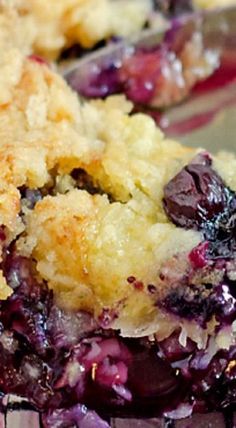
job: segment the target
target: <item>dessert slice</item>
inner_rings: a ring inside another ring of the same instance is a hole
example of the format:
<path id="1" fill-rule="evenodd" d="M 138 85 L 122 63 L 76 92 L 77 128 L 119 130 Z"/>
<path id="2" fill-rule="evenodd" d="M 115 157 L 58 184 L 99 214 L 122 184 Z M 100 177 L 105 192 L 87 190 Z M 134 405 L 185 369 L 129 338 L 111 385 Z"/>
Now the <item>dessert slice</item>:
<path id="1" fill-rule="evenodd" d="M 163 414 L 176 417 L 234 405 L 235 331 L 236 307 L 234 288 L 236 275 L 235 254 L 235 157 L 229 154 L 213 156 L 201 149 L 190 149 L 165 138 L 151 118 L 142 114 L 131 115 L 132 105 L 121 96 L 82 104 L 64 81 L 45 64 L 32 57 L 26 58 L 18 51 L 20 67 L 12 70 L 7 102 L 0 103 L 0 216 L 1 220 L 0 389 L 2 395 L 14 394 L 28 400 L 33 408 L 41 412 L 44 427 L 108 427 L 110 416 L 150 417 Z"/>

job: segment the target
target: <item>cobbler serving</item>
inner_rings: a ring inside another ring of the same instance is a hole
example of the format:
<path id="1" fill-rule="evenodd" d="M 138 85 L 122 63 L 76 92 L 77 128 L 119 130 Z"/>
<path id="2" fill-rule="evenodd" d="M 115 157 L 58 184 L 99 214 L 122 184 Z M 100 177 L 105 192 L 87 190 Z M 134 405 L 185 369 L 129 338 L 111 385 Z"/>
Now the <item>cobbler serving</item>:
<path id="1" fill-rule="evenodd" d="M 235 404 L 236 260 L 236 180 L 235 175 L 236 157 L 224 152 L 214 156 L 202 149 L 191 149 L 164 137 L 151 118 L 143 114 L 131 114 L 132 104 L 121 95 L 90 102 L 81 101 L 61 77 L 41 59 L 30 53 L 24 33 L 15 26 L 15 41 L 7 39 L 9 16 L 3 15 L 0 36 L 0 48 L 9 47 L 1 57 L 0 88 L 0 243 L 1 253 L 0 276 L 0 389 L 2 400 L 7 393 L 22 397 L 41 413 L 44 427 L 108 428 L 110 416 L 145 418 L 158 415 L 171 415 L 175 409 L 184 409 L 184 415 L 230 407 Z"/>

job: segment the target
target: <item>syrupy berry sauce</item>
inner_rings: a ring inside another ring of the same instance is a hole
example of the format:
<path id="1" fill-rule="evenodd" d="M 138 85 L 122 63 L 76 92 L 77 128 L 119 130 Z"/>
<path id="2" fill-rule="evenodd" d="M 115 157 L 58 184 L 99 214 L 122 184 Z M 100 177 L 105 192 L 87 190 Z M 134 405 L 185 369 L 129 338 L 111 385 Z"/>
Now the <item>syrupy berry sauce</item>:
<path id="1" fill-rule="evenodd" d="M 46 428 L 62 427 L 79 426 L 93 427 L 108 428 L 106 420 L 111 416 L 145 418 L 163 414 L 184 403 L 194 408 L 204 401 L 205 410 L 220 407 L 223 401 L 230 399 L 232 381 L 228 364 L 236 351 L 232 349 L 226 352 L 212 352 L 210 343 L 205 351 L 198 351 L 195 343 L 188 339 L 185 346 L 180 345 L 178 332 L 173 333 L 169 338 L 159 343 L 151 342 L 146 338 L 140 339 L 123 339 L 114 331 L 101 329 L 88 313 L 65 313 L 55 305 L 52 293 L 45 284 L 38 283 L 32 262 L 22 256 L 16 256 L 13 247 L 5 256 L 3 269 L 8 281 L 14 289 L 14 294 L 5 302 L 1 302 L 0 319 L 1 324 L 0 345 L 0 388 L 2 393 L 7 394 L 11 393 L 24 397 L 38 410 L 43 413 L 43 423 Z M 217 393 L 222 383 L 224 387 L 224 396 Z M 209 389 L 205 397 L 206 381 Z"/>
<path id="2" fill-rule="evenodd" d="M 61 421 L 65 427 L 73 422 L 77 427 L 84 417 L 95 419 L 97 426 L 106 427 L 107 423 L 102 421 L 94 412 L 89 412 L 85 406 L 99 412 L 105 419 L 112 415 L 145 417 L 155 415 L 169 409 L 169 403 L 177 405 L 180 399 L 185 398 L 187 386 L 179 372 L 166 360 L 160 356 L 158 346 L 146 340 L 122 339 L 116 332 L 109 330 L 102 330 L 88 313 L 65 313 L 55 305 L 52 292 L 48 288 L 46 284 L 38 282 L 32 261 L 16 254 L 13 246 L 6 250 L 2 267 L 8 283 L 14 290 L 12 296 L 0 304 L 0 389 L 3 394 L 15 394 L 25 398 L 38 410 L 43 413 L 44 426 L 52 428 Z M 95 426 L 91 421 L 91 428 Z"/>

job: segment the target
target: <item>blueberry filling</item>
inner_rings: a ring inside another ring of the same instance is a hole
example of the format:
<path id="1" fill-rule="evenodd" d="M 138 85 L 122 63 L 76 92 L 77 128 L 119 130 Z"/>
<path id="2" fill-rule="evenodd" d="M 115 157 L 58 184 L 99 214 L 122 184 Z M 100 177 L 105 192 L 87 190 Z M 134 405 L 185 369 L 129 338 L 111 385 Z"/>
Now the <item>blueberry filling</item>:
<path id="1" fill-rule="evenodd" d="M 202 232 L 204 241 L 190 252 L 189 259 L 194 272 L 200 270 L 200 283 L 195 284 L 191 270 L 184 284 L 169 294 L 163 302 L 163 306 L 177 315 L 190 319 L 196 319 L 203 324 L 211 319 L 214 314 L 221 323 L 230 323 L 234 321 L 236 315 L 235 310 L 235 297 L 233 277 L 229 270 L 229 265 L 235 266 L 230 260 L 234 261 L 236 248 L 236 224 L 235 220 L 236 208 L 236 197 L 234 192 L 226 186 L 221 178 L 214 170 L 210 159 L 204 154 L 199 156 L 190 164 L 185 167 L 165 186 L 163 203 L 165 211 L 170 220 L 178 226 L 189 229 L 193 228 Z"/>
<path id="2" fill-rule="evenodd" d="M 85 406 L 99 411 L 105 417 L 112 414 L 148 416 L 160 412 L 162 408 L 168 408 L 168 400 L 174 400 L 178 388 L 183 398 L 185 390 L 180 385 L 180 377 L 171 365 L 158 356 L 158 347 L 146 341 L 123 339 L 114 332 L 100 328 L 88 313 L 65 313 L 55 305 L 52 294 L 47 285 L 38 282 L 32 262 L 25 258 L 15 254 L 13 247 L 6 252 L 2 266 L 9 284 L 15 289 L 9 300 L 1 302 L 0 313 L 0 350 L 1 354 L 0 365 L 0 391 L 5 394 L 12 393 L 26 398 L 38 410 L 44 412 L 44 426 L 52 426 L 57 421 L 66 422 L 68 427 L 72 421 L 80 426 L 85 417 L 100 421 L 94 412 L 89 412 Z M 146 383 L 140 376 L 140 369 L 145 371 Z"/>
<path id="3" fill-rule="evenodd" d="M 204 328 L 206 328 L 206 323 L 209 322 L 214 315 L 216 319 L 222 325 L 232 323 L 236 317 L 236 300 L 232 295 L 229 286 L 223 284 L 213 287 L 211 285 L 202 284 L 199 286 L 191 285 L 191 284 L 184 287 L 180 287 L 176 290 L 168 294 L 166 298 L 158 305 L 170 311 L 176 315 L 189 320 L 195 320 Z"/>
<path id="4" fill-rule="evenodd" d="M 86 171 L 81 168 L 76 168 L 78 169 L 74 169 L 71 173 L 71 177 L 75 180 L 75 185 L 78 189 L 85 190 L 89 193 L 93 195 L 96 194 L 102 194 L 104 193 L 94 182 L 92 178 Z"/>
<path id="5" fill-rule="evenodd" d="M 174 68 L 178 67 L 179 62 L 172 51 L 167 49 L 166 46 L 157 46 L 149 50 L 139 49 L 133 50 L 132 55 L 125 57 L 120 61 L 112 60 L 102 66 L 94 72 L 94 70 L 86 75 L 86 81 L 76 78 L 76 73 L 72 73 L 68 78 L 68 82 L 73 88 L 76 91 L 87 98 L 103 98 L 113 94 L 121 93 L 125 93 L 127 97 L 136 104 L 147 105 L 151 105 L 157 89 L 161 92 L 167 89 L 168 99 L 167 103 L 170 104 L 175 101 L 172 98 L 171 87 L 165 79 L 164 74 L 164 69 L 167 68 L 171 76 Z M 161 106 L 165 106 L 165 101 L 163 100 Z M 173 84 L 176 83 L 174 76 L 173 78 Z"/>
<path id="6" fill-rule="evenodd" d="M 182 25 L 178 21 L 174 21 L 172 27 L 166 34 L 162 43 L 151 47 L 143 46 L 136 47 L 132 46 L 123 50 L 119 58 L 115 57 L 106 58 L 98 64 L 89 63 L 83 74 L 77 74 L 76 69 L 71 71 L 66 78 L 71 87 L 83 96 L 89 98 L 104 98 L 112 94 L 123 93 L 135 104 L 136 110 L 142 106 L 154 108 L 163 108 L 179 102 L 187 96 L 196 82 L 209 76 L 219 65 L 218 54 L 212 51 L 211 60 L 202 42 L 201 34 L 193 28 L 188 28 Z M 167 9 L 177 12 L 179 6 L 182 7 L 179 2 L 168 2 Z M 201 69 L 201 78 L 195 73 L 196 67 Z M 196 56 L 191 53 L 200 52 Z"/>
<path id="7" fill-rule="evenodd" d="M 56 195 L 59 193 L 65 194 L 71 187 L 80 189 L 81 190 L 85 190 L 92 195 L 97 194 L 104 194 L 104 191 L 96 184 L 92 178 L 84 169 L 80 168 L 76 168 L 71 171 L 70 175 L 58 175 L 56 179 L 52 176 L 49 182 L 43 187 L 39 189 L 31 189 L 23 185 L 19 190 L 21 195 L 21 205 L 22 209 L 21 214 L 23 216 L 25 208 L 32 210 L 39 201 L 43 199 L 44 196 L 51 195 Z M 108 194 L 109 200 L 112 200 L 112 197 Z"/>
<path id="8" fill-rule="evenodd" d="M 32 209 L 33 209 L 36 203 L 41 200 L 43 196 L 40 190 L 38 189 L 31 189 L 26 187 L 22 187 L 20 190 L 21 194 L 22 205 L 23 203 L 27 208 Z"/>
<path id="9" fill-rule="evenodd" d="M 57 307 L 47 285 L 38 282 L 32 261 L 15 254 L 13 246 L 6 251 L 2 266 L 8 282 L 14 289 L 14 293 L 7 301 L 1 302 L 0 313 L 1 330 L 0 339 L 0 391 L 5 394 L 12 393 L 25 397 L 35 408 L 43 413 L 43 427 L 69 427 L 73 424 L 79 426 L 108 428 L 106 418 L 110 415 L 144 417 L 158 415 L 182 403 L 189 403 L 197 408 L 204 405 L 204 410 L 210 410 L 232 402 L 231 396 L 234 390 L 233 366 L 231 362 L 236 352 L 234 347 L 227 351 L 212 350 L 210 341 L 206 350 L 198 351 L 195 343 L 188 339 L 185 346 L 180 345 L 178 331 L 162 342 L 151 342 L 147 339 L 123 339 L 115 331 L 101 329 L 88 313 L 66 313 Z M 102 419 L 93 411 L 89 411 L 88 407 L 98 411 Z"/>

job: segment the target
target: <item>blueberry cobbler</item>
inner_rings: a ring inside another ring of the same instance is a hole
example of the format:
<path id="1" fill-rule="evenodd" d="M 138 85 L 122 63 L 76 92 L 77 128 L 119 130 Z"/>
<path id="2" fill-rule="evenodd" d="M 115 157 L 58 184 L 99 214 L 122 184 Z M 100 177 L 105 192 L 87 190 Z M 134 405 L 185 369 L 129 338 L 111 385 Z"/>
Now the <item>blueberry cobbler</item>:
<path id="1" fill-rule="evenodd" d="M 0 15 L 0 89 L 0 372 L 1 410 L 4 410 L 4 396 L 13 394 L 24 399 L 41 414 L 43 428 L 108 428 L 111 416 L 145 418 L 162 415 L 187 416 L 194 412 L 204 412 L 234 406 L 236 398 L 236 346 L 235 342 L 236 320 L 236 176 L 236 157 L 223 152 L 214 157 L 203 149 L 187 148 L 165 137 L 150 117 L 140 113 L 130 115 L 133 105 L 122 96 L 87 102 L 81 101 L 60 76 L 43 60 L 31 52 L 28 44 L 30 23 L 26 10 L 20 18 L 8 10 Z"/>

